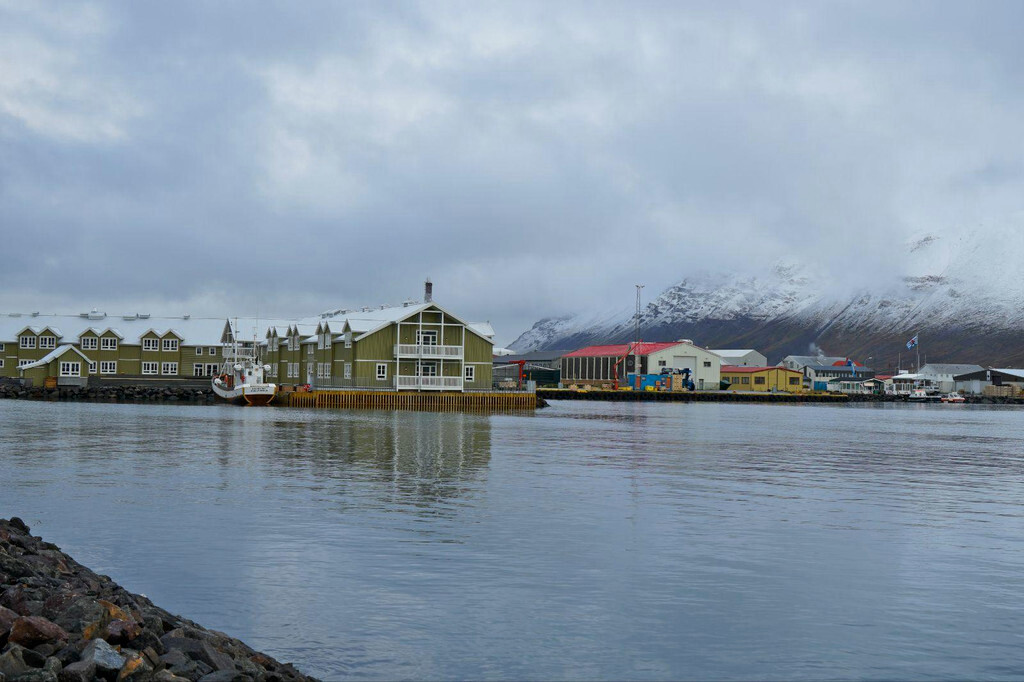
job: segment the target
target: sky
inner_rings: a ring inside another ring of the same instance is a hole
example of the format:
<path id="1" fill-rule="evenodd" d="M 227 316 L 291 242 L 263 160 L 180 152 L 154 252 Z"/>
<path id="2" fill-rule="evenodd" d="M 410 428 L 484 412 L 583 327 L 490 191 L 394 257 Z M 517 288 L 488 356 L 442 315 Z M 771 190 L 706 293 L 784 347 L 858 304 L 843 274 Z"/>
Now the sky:
<path id="1" fill-rule="evenodd" d="M 0 0 L 0 312 L 105 312 L 298 318 L 328 309 L 418 300 L 429 276 L 438 302 L 468 321 L 491 320 L 503 345 L 543 317 L 606 306 L 631 308 L 638 282 L 649 297 L 697 271 L 737 271 L 756 275 L 781 259 L 818 264 L 837 288 L 853 288 L 900 272 L 900 245 L 921 235 L 1024 228 L 1024 40 L 1024 2 L 505 2 L 291 2 L 61 3 Z"/>

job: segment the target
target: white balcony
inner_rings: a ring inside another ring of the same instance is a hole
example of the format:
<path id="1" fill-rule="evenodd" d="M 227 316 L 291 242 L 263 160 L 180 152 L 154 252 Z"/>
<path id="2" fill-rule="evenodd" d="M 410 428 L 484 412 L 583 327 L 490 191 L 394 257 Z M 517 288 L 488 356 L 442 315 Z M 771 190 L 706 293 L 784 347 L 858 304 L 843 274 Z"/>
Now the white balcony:
<path id="1" fill-rule="evenodd" d="M 395 355 L 399 358 L 440 359 L 459 360 L 463 358 L 463 346 L 443 345 L 415 344 L 397 344 L 395 347 Z"/>
<path id="2" fill-rule="evenodd" d="M 400 390 L 448 390 L 459 391 L 463 390 L 463 378 L 456 376 L 411 376 L 399 375 L 397 378 L 397 388 Z"/>

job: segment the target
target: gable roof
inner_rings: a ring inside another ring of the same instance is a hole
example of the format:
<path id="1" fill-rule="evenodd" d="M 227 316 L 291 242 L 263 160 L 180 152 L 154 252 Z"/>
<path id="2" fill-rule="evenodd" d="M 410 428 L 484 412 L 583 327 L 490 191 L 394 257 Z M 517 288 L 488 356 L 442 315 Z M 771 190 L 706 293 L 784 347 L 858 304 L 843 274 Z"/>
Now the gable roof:
<path id="1" fill-rule="evenodd" d="M 62 344 L 48 354 L 36 361 L 19 367 L 18 370 L 25 370 L 45 366 L 54 360 L 62 356 L 67 352 L 71 351 L 82 357 L 88 363 L 93 362 L 86 355 L 70 344 Z"/>
<path id="2" fill-rule="evenodd" d="M 955 364 L 933 363 L 927 363 L 919 369 L 919 374 L 949 374 L 953 375 L 964 374 L 984 370 L 981 366 L 973 364 Z"/>
<path id="3" fill-rule="evenodd" d="M 766 371 L 780 371 L 800 374 L 799 370 L 792 369 L 780 366 L 745 366 L 727 365 L 720 368 L 721 373 L 756 373 Z"/>

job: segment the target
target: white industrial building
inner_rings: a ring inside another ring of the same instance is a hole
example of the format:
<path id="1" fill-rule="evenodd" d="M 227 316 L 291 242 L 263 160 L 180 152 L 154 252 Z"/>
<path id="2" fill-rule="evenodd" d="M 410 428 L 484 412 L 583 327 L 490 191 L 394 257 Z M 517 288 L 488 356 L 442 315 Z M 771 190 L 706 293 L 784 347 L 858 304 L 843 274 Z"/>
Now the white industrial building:
<path id="1" fill-rule="evenodd" d="M 639 361 L 639 374 L 660 374 L 665 370 L 690 369 L 690 377 L 698 390 L 719 390 L 721 377 L 721 357 L 714 353 L 685 340 L 676 342 L 642 342 L 634 348 L 632 344 L 589 346 L 563 356 L 561 378 L 562 384 L 601 385 L 616 381 L 625 386 L 626 375 L 635 373 L 635 359 Z"/>

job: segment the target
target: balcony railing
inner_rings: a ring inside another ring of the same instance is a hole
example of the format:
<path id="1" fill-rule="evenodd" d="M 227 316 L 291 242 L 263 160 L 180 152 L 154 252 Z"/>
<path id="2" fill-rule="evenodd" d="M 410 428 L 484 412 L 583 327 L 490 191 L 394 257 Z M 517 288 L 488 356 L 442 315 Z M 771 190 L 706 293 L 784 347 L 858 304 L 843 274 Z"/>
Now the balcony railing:
<path id="1" fill-rule="evenodd" d="M 397 344 L 395 347 L 395 356 L 401 358 L 418 358 L 441 359 L 451 359 L 455 360 L 463 358 L 463 347 L 450 345 L 408 344 Z"/>
<path id="2" fill-rule="evenodd" d="M 397 388 L 409 390 L 463 390 L 463 377 L 441 376 L 411 376 L 399 375 L 397 378 Z"/>

